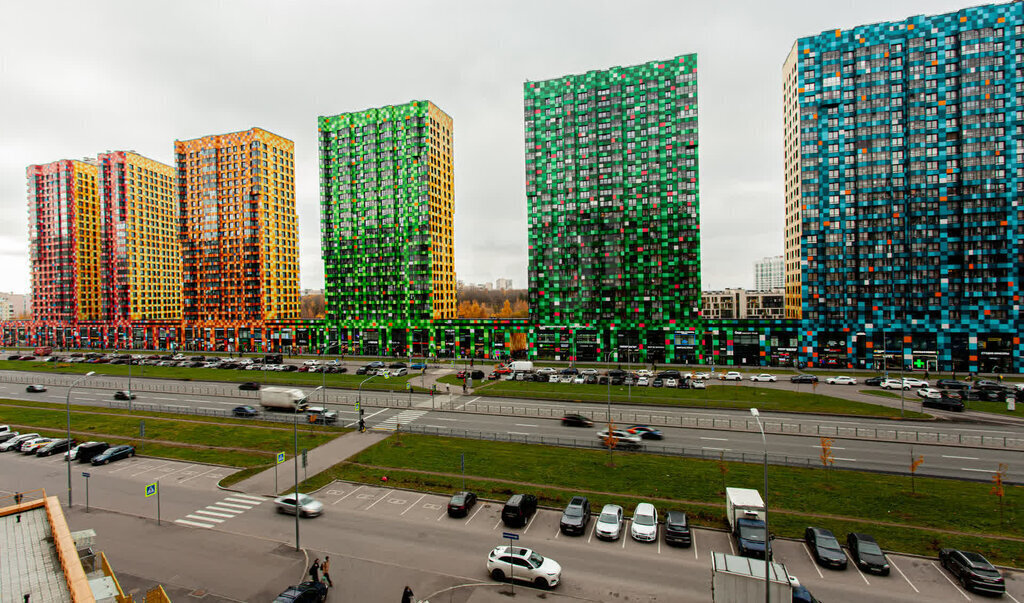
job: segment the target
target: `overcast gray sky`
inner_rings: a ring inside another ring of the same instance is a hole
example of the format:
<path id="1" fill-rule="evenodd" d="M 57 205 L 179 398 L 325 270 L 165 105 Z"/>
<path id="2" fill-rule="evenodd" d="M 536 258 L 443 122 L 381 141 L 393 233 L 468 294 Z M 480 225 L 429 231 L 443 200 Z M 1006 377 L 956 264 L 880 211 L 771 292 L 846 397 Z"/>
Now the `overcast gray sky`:
<path id="1" fill-rule="evenodd" d="M 522 82 L 698 53 L 703 289 L 753 286 L 753 261 L 783 252 L 781 65 L 795 39 L 830 29 L 951 11 L 979 3 L 940 0 L 774 1 L 542 1 L 388 2 L 212 0 L 51 2 L 8 0 L 0 8 L 0 291 L 28 292 L 30 285 L 27 247 L 25 166 L 65 158 L 80 158 L 108 150 L 132 150 L 173 164 L 173 141 L 259 126 L 294 140 L 302 287 L 323 287 L 323 265 L 320 255 L 316 117 L 429 98 L 455 119 L 455 233 L 457 278 L 470 283 L 511 277 L 518 288 L 526 285 L 527 243 L 522 111 Z"/>

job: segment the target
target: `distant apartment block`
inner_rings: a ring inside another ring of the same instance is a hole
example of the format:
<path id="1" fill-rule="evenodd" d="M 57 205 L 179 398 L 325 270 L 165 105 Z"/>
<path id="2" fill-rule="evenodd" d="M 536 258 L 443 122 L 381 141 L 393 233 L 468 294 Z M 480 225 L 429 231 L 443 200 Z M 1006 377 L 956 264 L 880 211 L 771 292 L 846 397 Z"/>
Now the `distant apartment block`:
<path id="1" fill-rule="evenodd" d="M 241 132 L 175 141 L 181 220 L 183 319 L 227 326 L 243 321 L 252 322 L 299 318 L 299 271 L 295 193 L 294 142 L 258 127 Z"/>
<path id="2" fill-rule="evenodd" d="M 773 290 L 759 291 L 746 290 L 737 288 L 720 291 L 707 291 L 702 293 L 702 317 L 706 320 L 731 319 L 778 319 L 784 317 L 784 293 L 781 288 Z"/>
<path id="3" fill-rule="evenodd" d="M 508 290 L 513 288 L 513 283 L 512 279 L 496 279 L 495 284 L 495 289 L 500 290 Z"/>
<path id="4" fill-rule="evenodd" d="M 0 320 L 17 320 L 30 319 L 32 316 L 31 299 L 31 295 L 27 294 L 18 294 L 6 292 L 0 292 Z"/>
<path id="5" fill-rule="evenodd" d="M 783 288 L 785 283 L 784 279 L 785 273 L 784 268 L 783 255 L 766 257 L 754 263 L 754 268 L 755 278 L 754 289 L 760 291 Z"/>

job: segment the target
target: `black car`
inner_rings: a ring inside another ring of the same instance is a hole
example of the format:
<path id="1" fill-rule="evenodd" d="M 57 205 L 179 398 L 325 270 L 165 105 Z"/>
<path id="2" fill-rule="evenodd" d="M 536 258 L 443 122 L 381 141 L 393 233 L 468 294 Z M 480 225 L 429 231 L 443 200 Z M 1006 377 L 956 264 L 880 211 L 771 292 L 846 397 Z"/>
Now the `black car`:
<path id="1" fill-rule="evenodd" d="M 575 375 L 579 373 L 578 369 L 574 367 L 568 367 L 561 370 L 559 374 L 566 375 Z"/>
<path id="2" fill-rule="evenodd" d="M 954 379 L 938 379 L 935 384 L 936 387 L 942 389 L 961 390 L 970 388 L 970 383 Z"/>
<path id="3" fill-rule="evenodd" d="M 74 457 L 81 463 L 89 462 L 95 457 L 110 448 L 109 444 L 105 442 L 88 442 L 78 446 Z"/>
<path id="4" fill-rule="evenodd" d="M 537 502 L 536 496 L 531 494 L 515 494 L 508 499 L 503 508 L 501 516 L 504 524 L 510 527 L 522 527 L 528 522 L 530 517 L 536 512 Z"/>
<path id="5" fill-rule="evenodd" d="M 663 379 L 656 377 L 651 382 L 651 386 L 654 387 L 658 388 L 659 387 L 663 387 L 664 383 Z"/>
<path id="6" fill-rule="evenodd" d="M 261 389 L 261 384 L 254 382 L 244 382 L 239 385 L 238 388 L 240 390 L 253 391 L 257 391 Z"/>
<path id="7" fill-rule="evenodd" d="M 949 571 L 966 589 L 979 591 L 991 594 L 1002 595 L 1005 591 L 1005 581 L 997 569 L 981 555 L 977 553 L 948 548 L 939 550 L 939 559 L 943 567 Z"/>
<path id="8" fill-rule="evenodd" d="M 801 586 L 794 586 L 793 588 L 792 603 L 822 603 L 814 597 L 804 586 L 800 585 Z"/>
<path id="9" fill-rule="evenodd" d="M 659 372 L 656 376 L 660 379 L 667 379 L 672 378 L 677 380 L 682 378 L 681 373 L 677 370 L 666 370 Z"/>
<path id="10" fill-rule="evenodd" d="M 98 465 L 107 464 L 112 461 L 131 457 L 135 455 L 135 450 L 133 446 L 129 445 L 117 445 L 109 448 L 91 459 L 92 465 Z"/>
<path id="11" fill-rule="evenodd" d="M 124 390 L 120 390 L 115 392 L 114 399 L 119 400 L 132 400 L 136 398 L 135 394 L 129 391 Z"/>
<path id="12" fill-rule="evenodd" d="M 561 418 L 562 425 L 566 426 L 587 427 L 591 427 L 595 424 L 590 419 L 580 414 L 566 414 Z"/>
<path id="13" fill-rule="evenodd" d="M 364 366 L 356 369 L 355 374 L 358 375 L 366 375 L 368 370 L 369 370 L 368 367 Z"/>
<path id="14" fill-rule="evenodd" d="M 805 529 L 805 541 L 812 555 L 819 565 L 844 570 L 847 566 L 847 558 L 839 543 L 831 531 L 823 528 L 809 527 Z"/>
<path id="15" fill-rule="evenodd" d="M 31 393 L 40 393 L 48 391 L 45 386 L 38 384 L 34 384 L 26 386 L 26 392 Z"/>
<path id="16" fill-rule="evenodd" d="M 606 372 L 609 377 L 619 377 L 621 378 L 627 376 L 627 371 L 620 369 L 612 369 Z"/>
<path id="17" fill-rule="evenodd" d="M 1004 402 L 1007 393 L 1005 389 L 999 386 L 982 386 L 975 389 L 979 400 L 993 402 Z"/>
<path id="18" fill-rule="evenodd" d="M 591 511 L 589 501 L 585 496 L 574 496 L 563 512 L 560 522 L 560 530 L 563 534 L 570 535 L 576 534 L 581 535 L 586 532 L 591 516 Z"/>
<path id="19" fill-rule="evenodd" d="M 253 407 L 248 405 L 236 406 L 232 411 L 233 416 L 240 417 L 254 417 L 258 415 L 259 411 Z"/>
<path id="20" fill-rule="evenodd" d="M 609 379 L 607 376 L 602 376 L 598 377 L 598 385 L 608 385 Z"/>
<path id="21" fill-rule="evenodd" d="M 453 495 L 450 500 L 447 507 L 447 512 L 450 517 L 463 517 L 467 515 L 469 511 L 477 502 L 477 496 L 474 492 L 463 491 Z"/>
<path id="22" fill-rule="evenodd" d="M 388 365 L 388 368 L 393 369 L 404 368 L 408 368 L 406 363 L 404 362 L 395 362 Z"/>
<path id="23" fill-rule="evenodd" d="M 944 392 L 940 398 L 925 398 L 921 401 L 923 407 L 933 408 L 950 411 L 961 412 L 965 411 L 965 406 L 959 397 L 950 396 Z"/>
<path id="24" fill-rule="evenodd" d="M 880 376 L 868 377 L 864 382 L 866 386 L 872 386 L 876 386 L 874 387 L 880 386 L 884 379 L 884 378 Z"/>
<path id="25" fill-rule="evenodd" d="M 682 511 L 674 511 L 667 511 L 665 518 L 664 537 L 666 544 L 688 547 L 692 545 L 692 536 L 686 513 Z"/>
<path id="26" fill-rule="evenodd" d="M 791 376 L 790 381 L 793 383 L 818 383 L 818 378 L 816 375 L 806 374 L 801 373 L 796 375 Z"/>
<path id="27" fill-rule="evenodd" d="M 62 438 L 53 441 L 37 449 L 36 455 L 45 457 L 60 452 L 66 452 L 69 448 L 67 438 Z M 74 446 L 77 442 L 71 439 L 71 445 Z"/>
<path id="28" fill-rule="evenodd" d="M 327 596 L 328 590 L 327 586 L 321 582 L 306 581 L 294 586 L 290 586 L 273 600 L 273 603 L 313 603 L 325 601 Z"/>
<path id="29" fill-rule="evenodd" d="M 848 533 L 847 542 L 851 557 L 862 571 L 877 573 L 884 576 L 890 574 L 890 567 L 883 552 L 874 538 L 868 534 L 858 533 Z"/>
<path id="30" fill-rule="evenodd" d="M 611 385 L 615 386 L 619 386 L 624 384 L 624 378 L 620 376 L 616 376 L 611 378 Z"/>
<path id="31" fill-rule="evenodd" d="M 596 375 L 587 375 L 585 378 L 585 383 L 588 384 L 596 384 L 598 383 L 598 379 Z"/>

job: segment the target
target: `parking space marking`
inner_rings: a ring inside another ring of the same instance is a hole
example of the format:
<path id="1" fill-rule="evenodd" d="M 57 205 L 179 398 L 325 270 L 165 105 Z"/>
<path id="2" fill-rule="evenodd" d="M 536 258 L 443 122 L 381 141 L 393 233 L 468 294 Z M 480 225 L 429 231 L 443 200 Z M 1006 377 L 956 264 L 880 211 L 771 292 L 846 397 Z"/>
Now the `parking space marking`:
<path id="1" fill-rule="evenodd" d="M 661 540 L 659 537 L 658 539 L 656 534 L 656 538 L 656 539 L 658 547 L 658 553 L 660 556 L 661 552 Z"/>
<path id="2" fill-rule="evenodd" d="M 404 505 L 407 501 L 404 499 L 392 499 L 388 498 L 388 504 L 400 505 Z"/>
<path id="3" fill-rule="evenodd" d="M 559 536 L 561 532 L 561 528 L 560 527 L 556 529 L 556 532 L 554 536 L 554 539 L 558 539 Z"/>
<path id="4" fill-rule="evenodd" d="M 531 517 L 530 521 L 528 522 L 523 531 L 524 536 L 525 535 L 536 519 L 539 514 L 535 512 Z"/>
<path id="5" fill-rule="evenodd" d="M 215 470 L 217 468 L 211 468 L 206 471 L 192 476 L 181 480 L 180 481 L 179 483 L 183 483 L 190 480 L 201 476 L 211 472 Z"/>
<path id="6" fill-rule="evenodd" d="M 587 543 L 590 544 L 596 531 L 596 527 L 597 523 L 596 521 L 589 537 L 588 538 Z"/>
<path id="7" fill-rule="evenodd" d="M 467 525 L 482 511 L 483 507 L 483 505 L 481 505 L 478 509 L 467 521 L 465 525 Z"/>
<path id="8" fill-rule="evenodd" d="M 850 554 L 846 549 L 842 549 L 849 560 L 850 564 L 854 567 L 857 572 L 864 580 L 866 584 L 870 586 L 870 584 L 863 572 L 862 573 L 857 564 Z"/>
<path id="9" fill-rule="evenodd" d="M 185 470 L 186 469 L 190 469 L 194 466 L 190 464 L 191 465 L 186 465 L 175 470 L 169 471 L 159 476 L 160 478 L 164 478 L 168 476 Z M 190 472 L 185 472 L 188 473 Z"/>
<path id="10" fill-rule="evenodd" d="M 444 510 L 441 515 L 440 514 L 436 521 L 439 521 L 447 515 L 447 510 Z M 467 522 L 468 524 L 468 521 Z"/>
<path id="11" fill-rule="evenodd" d="M 730 550 L 732 555 L 735 555 L 735 548 L 731 537 L 728 541 L 729 542 Z"/>
<path id="12" fill-rule="evenodd" d="M 384 494 L 370 505 L 370 506 L 365 509 L 367 511 L 369 510 L 383 499 L 388 497 L 392 491 L 393 490 L 386 490 Z"/>
<path id="13" fill-rule="evenodd" d="M 691 546 L 693 550 L 695 556 L 695 560 L 699 560 L 696 541 L 696 530 L 691 530 Z"/>
<path id="14" fill-rule="evenodd" d="M 429 503 L 424 503 L 423 507 L 429 509 L 434 510 L 441 509 L 444 507 L 443 506 L 439 504 Z"/>
<path id="15" fill-rule="evenodd" d="M 130 474 L 130 477 L 134 477 L 143 473 L 146 473 L 150 471 L 158 469 L 170 463 L 160 463 L 155 466 L 148 467 L 136 473 Z"/>
<path id="16" fill-rule="evenodd" d="M 962 595 L 969 601 L 971 600 L 969 596 L 951 579 L 947 576 L 945 572 L 936 565 L 935 562 L 930 562 L 931 566 L 944 578 Z"/>
<path id="17" fill-rule="evenodd" d="M 911 587 L 916 593 L 920 592 L 916 587 L 907 577 L 902 571 L 894 562 L 894 561 L 891 557 L 887 559 L 892 567 L 896 568 L 897 570 L 904 579 Z"/>
<path id="18" fill-rule="evenodd" d="M 1015 603 L 1020 603 L 1014 596 L 1007 591 L 1007 592 L 1004 593 L 1011 598 L 1014 602 Z"/>
<path id="19" fill-rule="evenodd" d="M 400 514 L 403 516 L 424 498 L 425 498 L 426 494 L 423 494 L 417 501 L 412 504 L 404 511 Z"/>
<path id="20" fill-rule="evenodd" d="M 801 546 L 806 553 L 812 565 L 818 574 L 820 578 L 824 579 L 821 571 L 814 559 L 809 549 L 805 543 L 801 543 Z"/>
<path id="21" fill-rule="evenodd" d="M 492 530 L 497 529 L 500 524 L 501 526 L 502 521 L 503 520 L 499 517 L 498 521 L 492 529 Z"/>
<path id="22" fill-rule="evenodd" d="M 344 500 L 363 487 L 364 486 L 358 486 L 358 487 L 354 489 L 344 496 L 333 503 L 331 505 L 335 505 Z"/>

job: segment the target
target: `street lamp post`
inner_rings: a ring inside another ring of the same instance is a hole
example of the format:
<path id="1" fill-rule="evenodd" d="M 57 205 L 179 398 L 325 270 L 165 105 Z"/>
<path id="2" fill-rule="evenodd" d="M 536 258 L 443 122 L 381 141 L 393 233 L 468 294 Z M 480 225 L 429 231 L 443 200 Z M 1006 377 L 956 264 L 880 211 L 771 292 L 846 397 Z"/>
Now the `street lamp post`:
<path id="1" fill-rule="evenodd" d="M 765 434 L 763 426 L 759 416 L 759 410 L 751 407 L 750 412 L 757 422 L 762 436 L 764 448 L 764 514 L 765 532 L 764 536 L 765 548 L 765 602 L 769 603 L 770 599 L 770 575 L 769 566 L 771 558 L 770 545 L 771 540 L 769 535 L 768 526 L 768 478 L 767 447 Z"/>
<path id="2" fill-rule="evenodd" d="M 300 537 L 299 520 L 301 512 L 301 506 L 299 498 L 298 463 L 297 424 L 297 419 L 299 407 L 314 394 L 323 388 L 319 387 L 314 390 L 297 404 L 293 412 L 293 428 L 294 448 L 293 452 L 294 462 L 294 485 L 295 507 L 295 517 L 296 551 L 300 551 Z"/>
<path id="3" fill-rule="evenodd" d="M 70 403 L 70 395 L 73 388 L 82 381 L 94 375 L 95 371 L 91 371 L 75 381 L 69 386 L 66 398 L 67 424 L 67 453 L 65 458 L 67 469 L 67 488 L 68 508 L 72 507 L 72 486 L 70 458 L 71 444 L 71 426 Z"/>

